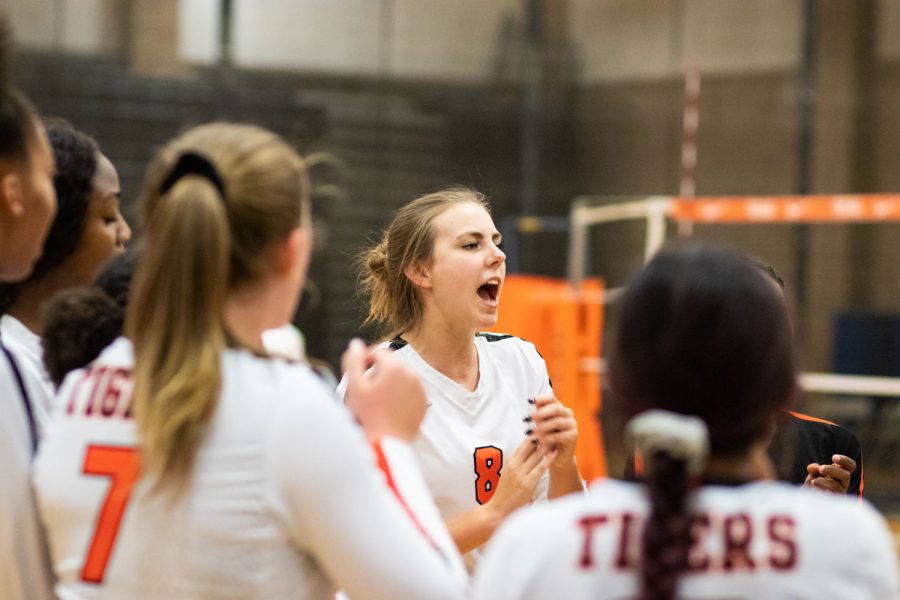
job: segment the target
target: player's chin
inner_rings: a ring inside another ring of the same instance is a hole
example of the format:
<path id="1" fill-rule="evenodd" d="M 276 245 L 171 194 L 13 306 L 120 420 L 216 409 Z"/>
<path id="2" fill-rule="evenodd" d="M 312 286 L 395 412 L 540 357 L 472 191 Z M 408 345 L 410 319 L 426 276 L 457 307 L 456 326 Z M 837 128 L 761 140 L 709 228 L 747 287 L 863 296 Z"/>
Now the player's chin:
<path id="1" fill-rule="evenodd" d="M 478 329 L 488 329 L 493 327 L 497 324 L 498 320 L 498 314 L 496 310 L 492 312 L 483 313 L 479 316 L 478 325 Z"/>

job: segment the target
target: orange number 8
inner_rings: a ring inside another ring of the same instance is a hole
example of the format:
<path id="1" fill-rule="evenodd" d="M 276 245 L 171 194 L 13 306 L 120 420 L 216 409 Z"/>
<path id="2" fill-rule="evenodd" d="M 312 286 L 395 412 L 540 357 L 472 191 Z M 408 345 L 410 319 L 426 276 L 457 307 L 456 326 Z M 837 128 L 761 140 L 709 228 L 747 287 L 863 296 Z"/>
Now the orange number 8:
<path id="1" fill-rule="evenodd" d="M 495 446 L 484 446 L 475 448 L 474 455 L 474 470 L 476 475 L 475 486 L 476 501 L 482 505 L 488 502 L 492 497 L 499 482 L 503 459 L 503 451 Z"/>

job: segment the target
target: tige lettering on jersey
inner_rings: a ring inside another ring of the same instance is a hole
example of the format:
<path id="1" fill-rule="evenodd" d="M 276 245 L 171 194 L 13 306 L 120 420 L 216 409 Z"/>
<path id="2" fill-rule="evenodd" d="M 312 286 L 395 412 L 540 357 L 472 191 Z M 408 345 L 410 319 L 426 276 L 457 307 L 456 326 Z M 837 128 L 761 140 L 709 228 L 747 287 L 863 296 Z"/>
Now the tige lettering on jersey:
<path id="1" fill-rule="evenodd" d="M 695 573 L 724 572 L 728 573 L 751 572 L 762 570 L 785 571 L 796 567 L 798 550 L 795 521 L 791 516 L 776 514 L 754 520 L 749 513 L 721 514 L 698 513 L 690 516 L 691 543 L 688 562 L 688 572 Z M 604 514 L 593 514 L 580 517 L 576 523 L 583 537 L 582 551 L 577 562 L 581 569 L 591 569 L 601 566 L 612 569 L 625 570 L 637 570 L 644 521 L 643 516 L 627 512 Z M 614 536 L 616 552 L 609 556 L 602 556 L 594 550 L 602 536 Z M 601 565 L 600 561 L 608 561 L 607 565 Z"/>
<path id="2" fill-rule="evenodd" d="M 132 398 L 133 382 L 130 369 L 120 367 L 102 366 L 85 371 L 73 387 L 67 403 L 66 414 L 90 417 L 132 419 Z M 84 385 L 90 378 L 93 384 L 88 388 Z"/>

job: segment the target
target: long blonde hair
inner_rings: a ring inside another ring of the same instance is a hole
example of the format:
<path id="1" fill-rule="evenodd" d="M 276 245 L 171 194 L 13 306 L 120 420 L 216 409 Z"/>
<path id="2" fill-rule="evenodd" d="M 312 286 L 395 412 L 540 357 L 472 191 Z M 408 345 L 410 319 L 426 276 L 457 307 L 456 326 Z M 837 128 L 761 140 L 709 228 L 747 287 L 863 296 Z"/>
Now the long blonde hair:
<path id="1" fill-rule="evenodd" d="M 228 292 L 258 278 L 265 270 L 267 252 L 272 243 L 285 239 L 299 224 L 308 222 L 309 194 L 305 168 L 298 154 L 276 135 L 258 127 L 226 123 L 212 123 L 191 129 L 164 146 L 150 166 L 141 197 L 142 211 L 147 228 L 146 241 L 127 311 L 125 329 L 134 346 L 135 359 L 133 403 L 145 471 L 157 477 L 157 482 L 181 491 L 190 479 L 195 456 L 217 405 L 221 384 L 220 357 L 230 338 L 223 315 Z M 197 154 L 213 165 L 224 195 L 210 177 L 190 172 L 171 182 L 173 167 L 187 154 Z M 164 181 L 172 184 L 163 192 Z"/>
<path id="2" fill-rule="evenodd" d="M 405 270 L 409 265 L 430 263 L 434 247 L 434 231 L 432 225 L 433 220 L 451 206 L 461 203 L 473 203 L 482 207 L 490 213 L 490 206 L 483 194 L 467 187 L 452 187 L 419 197 L 400 208 L 388 228 L 384 231 L 380 242 L 362 253 L 358 259 L 361 292 L 368 298 L 369 309 L 365 323 L 375 323 L 388 333 L 401 333 L 416 327 L 422 322 L 423 310 L 414 285 L 406 275 Z"/>

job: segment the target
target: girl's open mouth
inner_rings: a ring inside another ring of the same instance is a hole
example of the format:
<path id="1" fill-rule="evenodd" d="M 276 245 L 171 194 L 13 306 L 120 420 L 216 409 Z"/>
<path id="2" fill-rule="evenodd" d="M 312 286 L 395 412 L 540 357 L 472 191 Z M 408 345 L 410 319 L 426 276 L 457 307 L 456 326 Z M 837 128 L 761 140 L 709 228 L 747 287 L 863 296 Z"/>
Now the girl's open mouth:
<path id="1" fill-rule="evenodd" d="M 481 299 L 490 302 L 496 302 L 499 292 L 500 287 L 498 283 L 487 283 L 480 286 L 477 291 L 478 294 Z"/>

